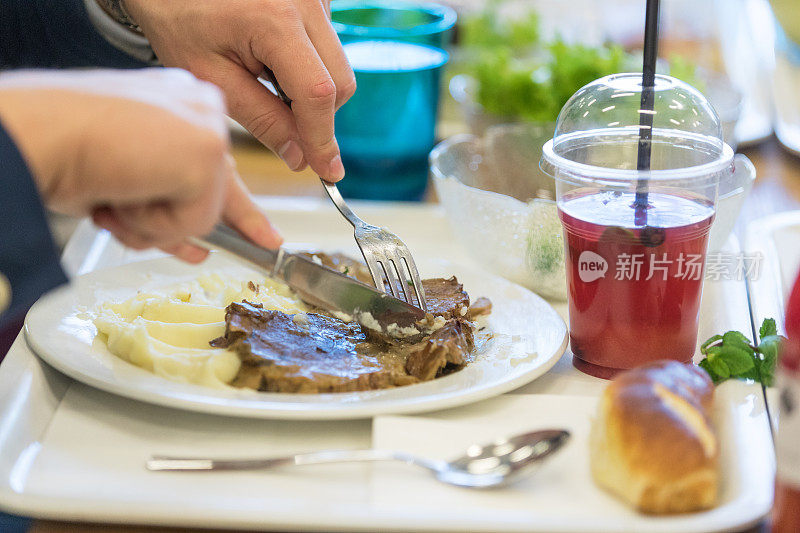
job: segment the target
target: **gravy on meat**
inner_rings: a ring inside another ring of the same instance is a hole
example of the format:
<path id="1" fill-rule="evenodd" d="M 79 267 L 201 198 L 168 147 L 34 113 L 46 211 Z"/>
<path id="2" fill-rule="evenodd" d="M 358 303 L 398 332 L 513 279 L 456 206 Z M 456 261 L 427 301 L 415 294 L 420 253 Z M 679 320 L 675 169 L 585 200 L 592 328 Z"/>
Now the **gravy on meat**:
<path id="1" fill-rule="evenodd" d="M 291 314 L 265 309 L 249 302 L 233 303 L 226 309 L 226 328 L 224 336 L 211 341 L 212 346 L 227 348 L 236 352 L 241 360 L 241 368 L 231 385 L 272 392 L 316 393 L 374 390 L 428 381 L 461 368 L 473 360 L 475 317 L 489 312 L 491 305 L 486 298 L 479 298 L 471 308 L 468 295 L 456 278 L 422 280 L 429 315 L 445 317 L 444 326 L 419 339 L 405 340 L 388 338 L 364 331 L 357 323 L 347 323 L 320 312 Z M 369 272 L 364 265 L 342 255 L 313 254 L 324 264 L 370 284 Z"/>

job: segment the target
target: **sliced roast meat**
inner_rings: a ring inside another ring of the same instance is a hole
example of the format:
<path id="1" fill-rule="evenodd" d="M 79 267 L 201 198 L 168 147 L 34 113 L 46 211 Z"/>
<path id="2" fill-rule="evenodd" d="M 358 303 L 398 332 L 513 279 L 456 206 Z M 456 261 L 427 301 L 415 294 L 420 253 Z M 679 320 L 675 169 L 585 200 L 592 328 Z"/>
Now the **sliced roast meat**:
<path id="1" fill-rule="evenodd" d="M 428 310 L 433 316 L 443 316 L 447 319 L 465 315 L 469 307 L 470 300 L 461 283 L 454 276 L 450 278 L 435 278 L 422 280 L 423 289 L 425 293 Z M 369 285 L 373 285 L 372 278 L 365 264 L 341 253 L 330 254 L 319 252 L 314 253 L 306 252 L 302 255 Z"/>
<path id="2" fill-rule="evenodd" d="M 459 368 L 466 364 L 474 345 L 473 329 L 466 321 L 454 319 L 449 321 L 441 328 L 409 350 L 409 354 L 405 366 L 407 372 L 421 381 L 432 380 L 445 371 L 448 366 L 452 368 Z"/>
<path id="3" fill-rule="evenodd" d="M 378 389 L 413 383 L 418 380 L 404 371 L 404 359 L 373 353 L 362 349 L 365 337 L 358 325 L 314 313 L 290 315 L 277 311 L 263 309 L 260 305 L 243 302 L 230 304 L 226 312 L 226 331 L 224 337 L 212 341 L 213 345 L 236 351 L 242 362 L 239 373 L 233 382 L 234 386 L 253 388 L 261 391 L 306 393 L 337 392 Z"/>
<path id="4" fill-rule="evenodd" d="M 488 298 L 484 297 L 479 297 L 475 302 L 471 304 L 468 311 L 467 316 L 470 320 L 472 320 L 479 316 L 486 315 L 490 314 L 492 309 L 492 303 Z"/>
<path id="5" fill-rule="evenodd" d="M 423 280 L 422 282 L 428 308 L 428 312 L 435 316 L 442 316 L 448 319 L 455 318 L 459 318 L 465 315 L 469 307 L 470 303 L 469 295 L 465 292 L 461 283 L 460 284 L 455 276 L 447 279 L 443 278 L 436 278 Z"/>
<path id="6" fill-rule="evenodd" d="M 226 330 L 224 336 L 210 342 L 213 346 L 227 348 L 238 353 L 242 364 L 232 386 L 274 392 L 320 393 L 370 390 L 401 386 L 434 379 L 444 374 L 460 369 L 474 359 L 474 318 L 491 311 L 491 301 L 480 297 L 471 307 L 469 296 L 455 277 L 428 279 L 422 281 L 429 313 L 424 321 L 418 323 L 419 335 L 406 338 L 389 337 L 330 316 L 323 312 L 291 315 L 247 302 L 233 303 L 226 309 Z M 371 277 L 365 265 L 342 254 L 313 253 L 305 256 L 370 285 Z"/>

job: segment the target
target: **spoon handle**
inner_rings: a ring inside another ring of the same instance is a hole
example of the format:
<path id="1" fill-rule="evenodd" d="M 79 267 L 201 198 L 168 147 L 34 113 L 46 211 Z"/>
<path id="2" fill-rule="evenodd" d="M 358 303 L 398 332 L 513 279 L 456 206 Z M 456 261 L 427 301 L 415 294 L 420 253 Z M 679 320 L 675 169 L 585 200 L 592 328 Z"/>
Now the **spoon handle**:
<path id="1" fill-rule="evenodd" d="M 436 472 L 441 467 L 437 462 L 412 456 L 406 453 L 388 450 L 364 449 L 366 450 L 328 450 L 280 457 L 259 459 L 232 459 L 192 458 L 161 456 L 153 456 L 146 463 L 146 468 L 151 471 L 195 471 L 248 470 L 267 469 L 291 465 L 306 465 L 353 462 L 398 461 L 419 466 Z"/>

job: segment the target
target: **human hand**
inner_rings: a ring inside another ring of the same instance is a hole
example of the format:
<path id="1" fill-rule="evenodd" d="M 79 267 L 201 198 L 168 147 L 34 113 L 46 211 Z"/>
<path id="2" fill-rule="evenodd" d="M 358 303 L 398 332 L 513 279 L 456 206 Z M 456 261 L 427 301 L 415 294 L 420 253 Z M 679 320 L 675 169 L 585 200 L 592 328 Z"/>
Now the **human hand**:
<path id="1" fill-rule="evenodd" d="M 208 252 L 186 242 L 187 237 L 206 235 L 221 218 L 256 243 L 274 249 L 283 241 L 258 209 L 236 173 L 230 152 L 222 95 L 217 88 L 177 69 L 149 69 L 138 71 L 77 71 L 69 72 L 23 71 L 0 75 L 0 119 L 26 159 L 44 203 L 53 210 L 76 216 L 92 216 L 95 223 L 113 233 L 123 244 L 136 249 L 158 247 L 192 263 L 202 261 Z"/>
<path id="2" fill-rule="evenodd" d="M 328 2 L 318 0 L 240 0 L 221 2 L 217 0 L 125 0 L 126 10 L 141 28 L 163 65 L 185 68 L 200 78 L 214 83 L 223 90 L 231 115 L 263 143 L 281 157 L 292 170 L 301 170 L 308 163 L 315 172 L 327 181 L 336 182 L 345 175 L 334 133 L 334 113 L 355 91 L 356 81 L 337 36 L 330 23 Z M 293 103 L 290 109 L 257 81 L 265 66 L 271 69 Z"/>

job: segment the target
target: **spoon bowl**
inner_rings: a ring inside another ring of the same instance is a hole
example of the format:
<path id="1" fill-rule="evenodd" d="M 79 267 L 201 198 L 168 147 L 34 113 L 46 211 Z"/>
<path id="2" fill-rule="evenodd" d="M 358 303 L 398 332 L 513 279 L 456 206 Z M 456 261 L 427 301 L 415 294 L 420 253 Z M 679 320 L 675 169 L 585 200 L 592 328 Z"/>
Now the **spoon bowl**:
<path id="1" fill-rule="evenodd" d="M 529 473 L 541 464 L 544 459 L 558 450 L 566 443 L 570 436 L 569 432 L 562 430 L 542 430 L 497 440 L 490 444 L 470 446 L 463 456 L 446 463 L 447 468 L 435 474 L 440 481 L 454 485 L 474 487 L 490 487 L 506 484 L 518 478 L 522 474 Z"/>

